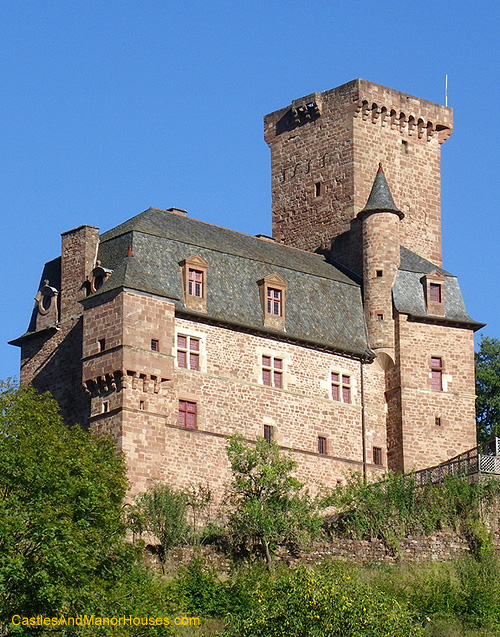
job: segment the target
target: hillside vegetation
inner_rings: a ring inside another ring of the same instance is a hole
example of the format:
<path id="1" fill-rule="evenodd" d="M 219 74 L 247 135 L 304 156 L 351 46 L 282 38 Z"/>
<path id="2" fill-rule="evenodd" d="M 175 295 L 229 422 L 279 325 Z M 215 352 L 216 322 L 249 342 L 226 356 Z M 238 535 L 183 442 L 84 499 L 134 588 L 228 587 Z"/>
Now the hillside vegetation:
<path id="1" fill-rule="evenodd" d="M 54 400 L 27 387 L 19 389 L 5 384 L 0 394 L 0 635 L 158 635 L 238 637 L 429 636 L 473 636 L 500 635 L 500 571 L 493 540 L 500 489 L 497 480 L 471 482 L 463 476 L 450 476 L 440 485 L 416 486 L 412 477 L 388 475 L 383 483 L 368 484 L 359 476 L 351 476 L 346 485 L 312 499 L 294 475 L 295 463 L 275 445 L 260 439 L 252 446 L 239 437 L 229 440 L 228 455 L 233 474 L 222 508 L 215 512 L 209 487 L 196 485 L 185 491 L 156 483 L 131 506 L 122 506 L 126 490 L 125 463 L 110 440 L 64 426 Z M 441 529 L 452 529 L 467 536 L 471 553 L 453 562 L 412 565 L 399 564 L 364 567 L 351 563 L 332 562 L 306 568 L 303 564 L 291 569 L 276 558 L 284 546 L 295 553 L 316 537 L 381 538 L 397 556 L 400 540 L 409 534 L 432 534 Z M 170 549 L 178 544 L 192 544 L 193 557 L 173 572 L 163 572 Z M 204 560 L 200 547 L 210 542 L 230 560 L 230 572 L 219 573 Z M 152 532 L 160 543 L 156 548 L 161 568 L 149 567 L 144 560 L 144 540 L 151 542 Z M 130 543 L 127 526 L 133 534 L 134 542 Z"/>

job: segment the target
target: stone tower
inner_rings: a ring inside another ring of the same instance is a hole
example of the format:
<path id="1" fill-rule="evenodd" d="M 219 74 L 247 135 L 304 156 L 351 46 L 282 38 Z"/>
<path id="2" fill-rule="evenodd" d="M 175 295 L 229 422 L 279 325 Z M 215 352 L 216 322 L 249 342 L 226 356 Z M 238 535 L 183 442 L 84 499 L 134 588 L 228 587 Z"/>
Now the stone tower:
<path id="1" fill-rule="evenodd" d="M 404 215 L 400 228 L 401 244 L 439 266 L 441 261 L 440 184 L 440 146 L 452 133 L 452 109 L 359 79 L 329 91 L 312 94 L 293 101 L 291 105 L 267 115 L 264 120 L 265 139 L 271 150 L 273 236 L 277 241 L 312 251 L 329 249 L 335 240 L 336 255 L 351 269 L 362 275 L 359 225 L 355 218 L 367 201 L 372 184 L 374 167 L 382 160 L 395 199 Z M 349 237 L 344 234 L 352 229 Z"/>
<path id="2" fill-rule="evenodd" d="M 362 224 L 363 282 L 365 316 L 371 350 L 377 353 L 384 351 L 394 360 L 395 356 L 395 338 L 392 293 L 400 263 L 400 222 L 405 216 L 395 205 L 381 165 L 379 167 L 368 201 L 358 216 Z"/>

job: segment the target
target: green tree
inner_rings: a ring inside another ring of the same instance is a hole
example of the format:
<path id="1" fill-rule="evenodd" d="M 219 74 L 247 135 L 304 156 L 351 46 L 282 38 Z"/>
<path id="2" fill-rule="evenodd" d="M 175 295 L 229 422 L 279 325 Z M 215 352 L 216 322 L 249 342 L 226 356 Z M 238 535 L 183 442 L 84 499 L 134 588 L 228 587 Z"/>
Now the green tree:
<path id="1" fill-rule="evenodd" d="M 476 392 L 477 396 L 476 407 L 477 428 L 478 442 L 483 442 L 494 436 L 500 436 L 500 339 L 483 336 L 478 351 L 475 355 L 476 373 Z"/>
<path id="2" fill-rule="evenodd" d="M 163 571 L 164 564 L 169 551 L 186 537 L 189 528 L 186 521 L 187 509 L 187 494 L 177 490 L 167 484 L 161 483 L 156 483 L 145 492 L 138 496 L 130 513 L 131 528 L 136 532 L 142 533 L 147 532 L 151 533 L 158 538 L 161 548 L 159 555 Z"/>
<path id="3" fill-rule="evenodd" d="M 0 624 L 6 625 L 14 612 L 21 615 L 52 614 L 90 610 L 90 602 L 96 590 L 117 575 L 117 564 L 129 559 L 124 542 L 125 533 L 121 507 L 126 488 L 125 464 L 109 438 L 97 438 L 77 427 L 67 428 L 61 419 L 57 404 L 49 394 L 38 394 L 31 386 L 18 388 L 2 383 L 0 387 Z"/>
<path id="4" fill-rule="evenodd" d="M 273 562 L 273 554 L 279 545 L 298 542 L 316 533 L 321 522 L 316 510 L 302 484 L 292 475 L 297 463 L 288 455 L 281 453 L 278 445 L 273 441 L 268 444 L 264 438 L 258 437 L 254 446 L 247 444 L 241 436 L 233 436 L 229 441 L 227 451 L 233 476 L 228 495 L 229 510 L 228 523 L 233 541 L 237 544 L 246 544 L 256 548 L 271 569 Z"/>

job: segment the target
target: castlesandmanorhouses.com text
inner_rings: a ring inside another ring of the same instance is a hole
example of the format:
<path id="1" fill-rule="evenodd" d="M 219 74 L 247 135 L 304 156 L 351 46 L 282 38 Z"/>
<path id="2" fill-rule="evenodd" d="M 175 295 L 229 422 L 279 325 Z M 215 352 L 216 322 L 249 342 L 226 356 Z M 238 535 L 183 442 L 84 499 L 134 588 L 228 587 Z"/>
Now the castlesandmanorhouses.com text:
<path id="1" fill-rule="evenodd" d="M 180 626 L 200 626 L 200 617 L 156 617 L 152 616 L 146 617 L 139 617 L 130 615 L 118 617 L 106 617 L 91 615 L 67 616 L 51 617 L 40 615 L 29 617 L 17 615 L 13 615 L 11 620 L 13 625 L 31 627 L 43 626 L 50 627 L 73 626 L 165 626 L 173 625 Z"/>

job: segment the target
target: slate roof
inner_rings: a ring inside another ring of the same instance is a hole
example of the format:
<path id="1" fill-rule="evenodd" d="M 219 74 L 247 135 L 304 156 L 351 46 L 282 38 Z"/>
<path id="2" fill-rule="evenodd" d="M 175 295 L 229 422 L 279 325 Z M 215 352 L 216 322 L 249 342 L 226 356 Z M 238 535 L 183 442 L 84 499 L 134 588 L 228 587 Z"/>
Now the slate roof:
<path id="1" fill-rule="evenodd" d="M 270 333 L 277 337 L 306 342 L 312 345 L 358 356 L 372 358 L 367 340 L 360 286 L 325 260 L 323 256 L 281 245 L 203 222 L 178 214 L 152 208 L 102 235 L 98 257 L 104 267 L 113 269 L 113 274 L 92 298 L 118 288 L 129 288 L 165 297 L 174 303 L 178 312 L 190 313 L 184 306 L 180 264 L 185 259 L 198 255 L 208 262 L 207 283 L 207 314 L 198 316 L 212 321 L 245 329 Z M 272 274 L 277 274 L 287 282 L 285 332 L 264 327 L 258 282 Z M 132 245 L 133 257 L 126 257 L 128 245 Z"/>
<path id="2" fill-rule="evenodd" d="M 373 212 L 395 212 L 401 219 L 405 216 L 397 207 L 394 202 L 389 186 L 382 168 L 382 164 L 379 162 L 379 167 L 367 202 L 364 208 L 360 211 L 359 215 L 361 215 Z"/>
<path id="3" fill-rule="evenodd" d="M 401 261 L 393 290 L 393 298 L 396 309 L 400 312 L 407 314 L 416 319 L 431 320 L 438 322 L 444 321 L 477 329 L 484 325 L 473 320 L 467 313 L 457 277 L 442 269 L 404 247 L 401 247 Z M 445 317 L 437 318 L 427 313 L 422 277 L 436 271 L 445 277 L 444 290 Z"/>

